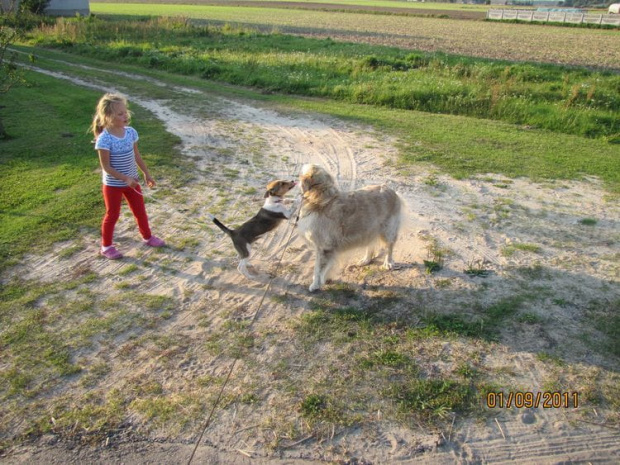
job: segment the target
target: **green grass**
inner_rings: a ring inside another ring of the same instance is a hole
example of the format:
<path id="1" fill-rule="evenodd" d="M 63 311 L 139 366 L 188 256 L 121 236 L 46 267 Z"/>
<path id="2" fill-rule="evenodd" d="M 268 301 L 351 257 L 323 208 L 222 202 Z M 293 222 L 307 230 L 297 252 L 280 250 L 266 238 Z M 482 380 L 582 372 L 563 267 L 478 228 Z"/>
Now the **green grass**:
<path id="1" fill-rule="evenodd" d="M 595 304 L 593 303 L 587 311 L 589 317 L 593 320 L 596 327 L 604 336 L 604 338 L 594 337 L 593 344 L 598 350 L 602 350 L 615 356 L 620 358 L 620 298 L 614 301 Z"/>
<path id="2" fill-rule="evenodd" d="M 374 312 L 367 304 L 356 307 L 340 307 L 337 300 L 323 299 L 314 303 L 315 310 L 303 315 L 292 325 L 299 339 L 304 342 L 305 350 L 310 353 L 327 344 L 339 353 L 356 354 L 340 360 L 338 370 L 347 376 L 347 383 L 360 386 L 359 394 L 369 396 L 365 402 L 369 402 L 378 394 L 380 399 L 388 399 L 393 402 L 405 422 L 411 415 L 425 423 L 436 423 L 444 421 L 449 412 L 472 410 L 477 390 L 472 384 L 462 382 L 463 372 L 462 366 L 450 377 L 444 379 L 428 378 L 417 364 L 417 344 L 435 340 L 439 334 L 416 332 L 416 336 L 412 336 L 412 329 L 405 323 L 395 324 L 391 319 Z M 347 390 L 333 389 L 329 397 L 317 393 L 312 393 L 304 398 L 300 407 L 302 415 L 311 418 L 326 418 L 332 404 L 350 405 L 356 403 L 350 398 L 351 392 Z M 367 383 L 374 386 L 375 392 L 361 394 L 367 387 Z"/>
<path id="3" fill-rule="evenodd" d="M 423 319 L 427 326 L 426 331 L 433 334 L 455 335 L 481 339 L 489 341 L 499 341 L 501 330 L 512 317 L 517 313 L 523 302 L 523 297 L 516 296 L 511 298 L 506 298 L 478 311 L 475 318 L 469 317 L 459 313 L 450 313 L 444 314 L 436 313 L 430 314 Z"/>
<path id="4" fill-rule="evenodd" d="M 103 93 L 86 90 L 40 74 L 27 72 L 25 76 L 28 84 L 12 88 L 4 97 L 0 113 L 10 138 L 0 142 L 1 157 L 0 166 L 0 271 L 17 262 L 23 254 L 47 247 L 59 241 L 74 239 L 85 232 L 97 233 L 104 209 L 100 186 L 99 161 L 91 143 L 92 135 L 87 133 L 97 100 Z M 135 107 L 134 127 L 148 135 L 140 140 L 141 151 L 155 176 L 168 166 L 174 165 L 173 156 L 177 139 L 164 131 L 162 125 L 142 109 Z"/>
<path id="5" fill-rule="evenodd" d="M 501 248 L 501 254 L 505 257 L 510 257 L 514 255 L 518 251 L 532 253 L 541 253 L 541 247 L 535 244 L 521 243 L 514 243 Z"/>
<path id="6" fill-rule="evenodd" d="M 414 52 L 396 48 L 353 43 L 337 43 L 329 39 L 320 40 L 277 34 L 262 34 L 252 30 L 193 26 L 177 19 L 160 19 L 143 22 L 93 20 L 60 20 L 56 28 L 45 28 L 43 33 L 34 33 L 32 42 L 40 46 L 61 47 L 67 51 L 118 62 L 129 62 L 143 66 L 281 93 L 328 98 L 340 101 L 398 109 L 471 116 L 589 137 L 615 138 L 620 132 L 618 85 L 620 81 L 616 75 L 553 66 L 486 61 L 450 55 Z"/>
<path id="7" fill-rule="evenodd" d="M 188 18 L 204 24 L 221 25 L 243 25 L 257 28 L 266 33 L 278 31 L 292 34 L 335 39 L 340 42 L 369 42 L 412 50 L 449 53 L 526 62 L 559 63 L 589 67 L 618 69 L 618 54 L 616 48 L 620 40 L 614 30 L 568 29 L 553 27 L 543 27 L 521 23 L 518 27 L 499 23 L 476 21 L 457 21 L 439 18 L 408 17 L 380 14 L 365 14 L 330 11 L 300 11 L 278 8 L 250 8 L 225 5 L 151 5 L 147 8 L 143 5 L 117 3 L 113 4 L 90 3 L 93 14 L 125 18 L 140 19 L 154 15 Z M 456 9 L 465 9 L 472 6 L 460 6 Z M 504 40 L 497 40 L 500 35 Z M 507 41 L 512 46 L 506 47 Z"/>
<path id="8" fill-rule="evenodd" d="M 101 58 L 114 61 L 116 67 L 156 75 L 160 72 L 173 73 L 177 81 L 213 89 L 213 80 L 253 87 L 264 91 L 328 97 L 324 100 L 261 96 L 263 100 L 281 101 L 301 109 L 323 112 L 369 124 L 399 138 L 403 164 L 429 163 L 458 178 L 476 174 L 497 173 L 512 177 L 527 177 L 537 181 L 545 179 L 580 179 L 585 176 L 599 176 L 611 191 L 620 192 L 620 174 L 616 161 L 619 106 L 618 75 L 546 65 L 518 64 L 407 52 L 396 49 L 280 35 L 261 34 L 245 29 L 188 26 L 176 20 L 163 19 L 144 22 L 66 21 L 32 41 L 41 45 L 61 47 L 63 51 Z M 55 56 L 50 52 L 41 52 L 41 66 L 59 67 L 57 63 L 44 63 L 44 56 Z M 458 89 L 456 94 L 464 97 L 450 98 L 451 88 Z M 24 47 L 23 51 L 39 53 L 34 47 Z M 163 95 L 164 89 L 153 89 L 154 93 Z M 99 45 L 92 45 L 95 36 Z"/>
<path id="9" fill-rule="evenodd" d="M 397 384 L 390 387 L 386 395 L 397 403 L 398 407 L 404 414 L 420 418 L 426 421 L 435 422 L 446 419 L 449 413 L 457 412 L 464 413 L 471 411 L 478 404 L 476 392 L 468 382 L 440 379 L 419 379 L 407 383 Z"/>
<path id="10" fill-rule="evenodd" d="M 467 268 L 464 271 L 465 274 L 472 277 L 486 277 L 490 275 L 491 271 L 485 267 L 485 260 L 473 260 L 467 264 Z"/>
<path id="11" fill-rule="evenodd" d="M 33 74 L 27 74 L 28 86 L 14 87 L 3 101 L 3 107 L 0 112 L 11 139 L 0 142 L 3 155 L 1 159 L 0 204 L 0 260 L 3 268 L 28 251 L 34 251 L 37 246 L 75 237 L 82 228 L 94 229 L 97 224 L 96 216 L 102 215 L 100 195 L 95 192 L 100 181 L 93 172 L 99 162 L 90 143 L 91 138 L 86 132 L 96 99 L 93 93 L 69 88 L 56 80 Z M 45 121 L 45 129 L 41 129 L 41 121 Z"/>
<path id="12" fill-rule="evenodd" d="M 495 121 L 481 121 L 474 118 L 413 112 L 407 112 L 375 108 L 332 104 L 327 108 L 333 115 L 370 124 L 398 137 L 402 163 L 406 165 L 427 164 L 439 168 L 457 178 L 466 178 L 475 174 L 498 173 L 510 177 L 526 177 L 535 181 L 555 179 L 580 179 L 588 175 L 600 177 L 611 191 L 620 193 L 620 171 L 616 166 L 618 146 L 601 140 L 528 129 Z M 303 101 L 298 105 L 305 109 L 318 111 L 326 106 L 314 101 Z"/>
<path id="13" fill-rule="evenodd" d="M 289 20 L 299 16 L 299 11 L 289 8 L 278 8 L 278 4 L 271 7 L 259 6 L 245 6 L 241 8 L 237 6 L 217 5 L 184 4 L 181 8 L 175 4 L 156 1 L 157 2 L 134 2 L 126 4 L 119 2 L 91 2 L 91 12 L 98 14 L 116 14 L 126 16 L 176 16 L 182 14 L 195 18 L 216 19 L 222 21 L 229 21 L 236 16 L 239 22 L 265 22 L 265 20 L 273 20 L 274 13 L 281 15 L 280 24 L 285 20 Z M 313 10 L 303 12 L 316 18 L 330 13 L 335 14 L 336 12 Z M 402 13 L 415 13 L 415 9 L 411 5 L 401 4 Z M 399 6 L 398 2 L 383 2 L 380 6 Z M 363 11 L 365 6 L 373 6 L 368 2 L 362 2 L 359 11 Z M 148 3 L 148 9 L 144 8 L 144 3 Z M 450 4 L 441 4 L 447 8 Z M 417 8 L 424 8 L 423 4 Z M 357 2 L 349 2 L 357 5 Z"/>

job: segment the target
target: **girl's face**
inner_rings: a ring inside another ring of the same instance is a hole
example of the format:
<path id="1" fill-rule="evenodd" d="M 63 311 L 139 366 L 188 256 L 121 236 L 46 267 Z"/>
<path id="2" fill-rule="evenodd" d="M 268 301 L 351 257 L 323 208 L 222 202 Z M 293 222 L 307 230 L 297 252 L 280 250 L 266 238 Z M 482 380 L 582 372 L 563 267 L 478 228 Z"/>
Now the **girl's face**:
<path id="1" fill-rule="evenodd" d="M 125 104 L 120 102 L 118 102 L 111 106 L 112 113 L 110 116 L 111 126 L 115 128 L 123 128 L 128 125 L 129 121 L 129 114 Z"/>

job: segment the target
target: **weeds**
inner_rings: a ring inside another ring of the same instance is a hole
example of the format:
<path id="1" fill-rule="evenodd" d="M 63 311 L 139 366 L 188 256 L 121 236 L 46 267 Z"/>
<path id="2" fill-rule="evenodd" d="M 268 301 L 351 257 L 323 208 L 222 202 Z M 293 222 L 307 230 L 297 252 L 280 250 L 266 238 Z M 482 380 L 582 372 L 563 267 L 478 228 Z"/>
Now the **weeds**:
<path id="1" fill-rule="evenodd" d="M 522 305 L 524 299 L 517 297 L 502 300 L 488 307 L 482 309 L 477 318 L 468 318 L 459 314 L 430 314 L 423 319 L 427 326 L 427 331 L 431 332 L 436 331 L 441 334 L 450 335 L 457 335 L 494 341 L 499 340 L 502 324 L 514 315 Z"/>
<path id="2" fill-rule="evenodd" d="M 326 396 L 322 395 L 311 394 L 306 397 L 302 402 L 300 406 L 301 415 L 307 417 L 315 418 L 321 415 L 323 411 L 327 408 L 328 401 Z"/>
<path id="3" fill-rule="evenodd" d="M 439 271 L 443 268 L 444 264 L 444 258 L 448 251 L 440 247 L 438 241 L 435 239 L 431 239 L 430 243 L 426 246 L 427 252 L 427 259 L 423 261 L 425 268 L 426 274 L 431 274 Z"/>
<path id="4" fill-rule="evenodd" d="M 407 367 L 408 370 L 416 370 L 415 364 L 409 356 L 393 349 L 387 348 L 381 348 L 371 352 L 366 356 L 361 359 L 359 364 L 362 369 L 370 369 L 382 367 L 401 368 Z"/>
<path id="5" fill-rule="evenodd" d="M 464 271 L 465 274 L 472 277 L 487 277 L 490 275 L 491 271 L 485 267 L 485 260 L 473 260 L 468 263 L 467 267 Z"/>
<path id="6" fill-rule="evenodd" d="M 451 412 L 469 412 L 477 404 L 475 392 L 470 384 L 451 380 L 435 379 L 423 379 L 394 385 L 387 389 L 386 395 L 395 401 L 403 414 L 418 417 L 427 422 L 435 422 L 446 419 Z"/>
<path id="7" fill-rule="evenodd" d="M 513 243 L 506 246 L 501 249 L 501 254 L 505 257 L 511 257 L 518 251 L 532 253 L 537 254 L 541 252 L 541 247 L 535 244 L 521 243 Z"/>
<path id="8" fill-rule="evenodd" d="M 594 322 L 595 327 L 605 337 L 601 338 L 595 335 L 591 344 L 600 350 L 610 353 L 620 358 L 620 299 L 616 299 L 608 302 L 596 301 L 590 303 L 587 309 L 587 314 Z"/>
<path id="9" fill-rule="evenodd" d="M 591 137 L 608 136 L 618 133 L 618 100 L 613 78 L 601 73 L 579 71 L 543 65 L 483 62 L 444 55 L 425 55 L 392 48 L 359 44 L 336 44 L 330 41 L 264 34 L 257 31 L 195 26 L 187 21 L 167 18 L 140 22 L 92 20 L 59 20 L 56 26 L 34 33 L 36 45 L 61 47 L 69 51 L 117 62 L 130 62 L 146 68 L 153 68 L 246 86 L 252 86 L 280 93 L 323 97 L 355 103 L 434 113 L 456 114 L 528 125 L 554 131 Z M 572 86 L 564 106 L 557 106 L 564 98 L 565 80 Z M 169 46 L 154 48 L 150 44 L 163 42 Z M 585 85 L 590 92 L 580 92 Z M 329 44 L 330 54 L 323 53 Z M 487 89 L 494 89 L 491 96 Z"/>

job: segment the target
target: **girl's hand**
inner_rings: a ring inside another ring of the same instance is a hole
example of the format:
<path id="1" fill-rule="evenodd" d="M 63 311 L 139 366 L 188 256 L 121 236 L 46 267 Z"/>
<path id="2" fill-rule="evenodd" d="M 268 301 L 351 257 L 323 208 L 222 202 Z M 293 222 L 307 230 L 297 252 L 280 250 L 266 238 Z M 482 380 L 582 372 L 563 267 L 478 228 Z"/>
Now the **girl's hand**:
<path id="1" fill-rule="evenodd" d="M 156 184 L 153 178 L 147 175 L 145 178 L 146 183 L 149 188 L 153 188 Z"/>
<path id="2" fill-rule="evenodd" d="M 125 182 L 129 187 L 134 188 L 138 186 L 139 184 L 139 183 L 138 179 L 127 177 L 125 180 Z"/>

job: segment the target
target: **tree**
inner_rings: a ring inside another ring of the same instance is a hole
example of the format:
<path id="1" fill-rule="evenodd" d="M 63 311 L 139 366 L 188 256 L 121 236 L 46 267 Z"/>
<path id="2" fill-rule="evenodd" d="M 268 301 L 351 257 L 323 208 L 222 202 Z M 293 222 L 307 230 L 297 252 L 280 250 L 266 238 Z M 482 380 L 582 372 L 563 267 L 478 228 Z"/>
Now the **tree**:
<path id="1" fill-rule="evenodd" d="M 19 39 L 22 30 L 19 20 L 18 0 L 0 0 L 1 11 L 0 22 L 0 95 L 7 93 L 12 86 L 23 81 L 21 69 L 16 65 L 17 53 L 9 48 Z M 4 139 L 8 137 L 0 116 L 0 139 Z"/>
<path id="2" fill-rule="evenodd" d="M 0 0 L 0 14 L 4 15 L 7 14 L 15 14 L 17 11 L 18 6 L 19 8 L 19 0 Z"/>
<path id="3" fill-rule="evenodd" d="M 42 15 L 45 11 L 48 5 L 50 0 L 19 0 L 19 10 L 22 12 L 27 12 L 32 13 L 38 15 Z"/>

